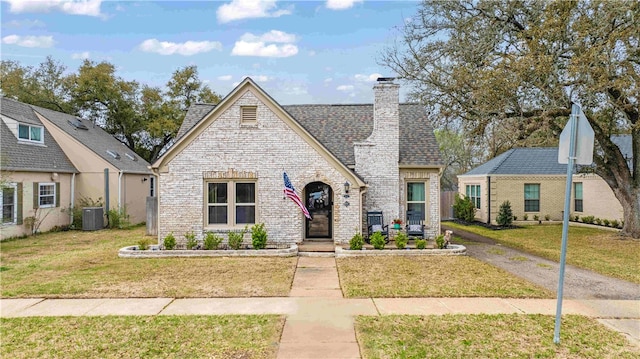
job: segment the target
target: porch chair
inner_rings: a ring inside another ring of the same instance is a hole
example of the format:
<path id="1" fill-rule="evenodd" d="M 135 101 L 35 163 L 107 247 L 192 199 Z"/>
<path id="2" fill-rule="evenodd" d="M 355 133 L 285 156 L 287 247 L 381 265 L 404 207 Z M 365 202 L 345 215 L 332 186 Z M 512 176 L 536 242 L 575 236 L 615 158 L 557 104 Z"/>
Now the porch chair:
<path id="1" fill-rule="evenodd" d="M 386 225 L 384 224 L 383 215 L 382 211 L 368 211 L 367 214 L 367 222 L 368 234 L 366 240 L 367 243 L 370 243 L 370 237 L 373 233 L 377 232 L 381 232 L 385 239 L 385 242 L 388 243 L 389 241 L 389 237 L 388 224 Z"/>
<path id="2" fill-rule="evenodd" d="M 417 211 L 407 211 L 406 232 L 409 237 L 418 237 L 424 239 L 426 234 L 425 231 L 426 227 L 422 218 L 422 213 Z"/>

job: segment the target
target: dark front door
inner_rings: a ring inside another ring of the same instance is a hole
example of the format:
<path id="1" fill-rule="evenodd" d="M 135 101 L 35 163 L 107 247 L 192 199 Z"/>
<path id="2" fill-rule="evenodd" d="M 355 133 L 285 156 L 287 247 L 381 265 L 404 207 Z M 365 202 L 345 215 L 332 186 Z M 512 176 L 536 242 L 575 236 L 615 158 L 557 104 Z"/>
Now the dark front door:
<path id="1" fill-rule="evenodd" d="M 332 238 L 332 216 L 333 194 L 330 186 L 322 182 L 314 182 L 309 184 L 305 188 L 305 199 L 307 207 L 312 219 L 306 219 L 306 238 Z"/>

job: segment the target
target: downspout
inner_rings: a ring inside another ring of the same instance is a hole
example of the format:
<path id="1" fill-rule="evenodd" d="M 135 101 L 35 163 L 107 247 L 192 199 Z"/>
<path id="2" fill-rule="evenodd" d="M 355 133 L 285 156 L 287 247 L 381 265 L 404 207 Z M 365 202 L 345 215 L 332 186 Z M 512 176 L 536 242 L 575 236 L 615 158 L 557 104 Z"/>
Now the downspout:
<path id="1" fill-rule="evenodd" d="M 123 171 L 121 171 L 119 172 L 118 181 L 118 210 L 121 214 L 122 210 L 122 183 Z"/>
<path id="2" fill-rule="evenodd" d="M 491 200 L 491 176 L 487 176 L 487 184 L 488 200 L 487 207 L 488 217 L 487 224 L 491 224 L 491 206 L 490 208 Z"/>
<path id="3" fill-rule="evenodd" d="M 73 210 L 75 207 L 74 202 L 75 204 L 75 179 L 76 173 L 73 173 L 71 179 L 70 201 L 70 209 L 69 213 L 70 219 L 70 223 L 73 224 Z"/>
<path id="4" fill-rule="evenodd" d="M 363 207 L 364 197 L 368 190 L 368 187 L 364 186 L 366 187 L 361 187 L 360 195 L 359 208 L 359 216 L 360 220 L 358 221 L 358 225 L 359 233 L 363 235 L 362 220 Z"/>

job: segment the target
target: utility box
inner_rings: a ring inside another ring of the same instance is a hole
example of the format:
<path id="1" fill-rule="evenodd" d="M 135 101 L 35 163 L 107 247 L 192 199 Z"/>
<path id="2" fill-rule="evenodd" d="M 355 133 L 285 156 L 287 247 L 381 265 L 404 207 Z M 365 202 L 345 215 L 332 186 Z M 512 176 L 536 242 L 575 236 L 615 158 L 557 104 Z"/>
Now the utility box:
<path id="1" fill-rule="evenodd" d="M 82 228 L 84 231 L 101 230 L 104 226 L 104 209 L 101 207 L 83 207 L 82 223 Z"/>

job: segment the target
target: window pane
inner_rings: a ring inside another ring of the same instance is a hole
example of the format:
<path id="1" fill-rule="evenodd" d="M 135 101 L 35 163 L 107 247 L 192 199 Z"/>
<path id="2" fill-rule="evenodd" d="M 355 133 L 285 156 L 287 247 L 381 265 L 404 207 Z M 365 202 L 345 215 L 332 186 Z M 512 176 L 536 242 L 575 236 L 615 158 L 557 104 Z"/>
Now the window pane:
<path id="1" fill-rule="evenodd" d="M 18 125 L 19 138 L 22 139 L 29 139 L 29 126 L 23 125 Z"/>
<path id="2" fill-rule="evenodd" d="M 226 224 L 227 222 L 227 206 L 209 206 L 209 210 L 208 217 L 209 224 Z"/>
<path id="3" fill-rule="evenodd" d="M 524 191 L 525 200 L 526 199 L 539 199 L 539 184 L 525 184 Z"/>
<path id="4" fill-rule="evenodd" d="M 30 128 L 31 136 L 31 140 L 34 141 L 41 141 L 42 139 L 41 132 L 42 134 L 42 129 L 38 127 L 32 127 Z"/>
<path id="5" fill-rule="evenodd" d="M 255 223 L 255 206 L 237 206 L 236 209 L 236 223 L 239 224 L 251 224 Z"/>
<path id="6" fill-rule="evenodd" d="M 421 213 L 421 219 L 424 220 L 425 218 L 425 204 L 423 203 L 408 203 L 407 205 L 407 209 L 408 211 L 419 212 Z"/>
<path id="7" fill-rule="evenodd" d="M 575 198 L 578 199 L 583 199 L 583 188 L 582 183 L 575 183 Z"/>
<path id="8" fill-rule="evenodd" d="M 236 183 L 236 203 L 255 203 L 255 183 Z M 247 222 L 241 222 L 244 223 L 249 223 Z"/>
<path id="9" fill-rule="evenodd" d="M 425 192 L 424 183 L 408 183 L 407 186 L 407 200 L 410 201 L 425 201 Z"/>
<path id="10" fill-rule="evenodd" d="M 2 223 L 8 223 L 13 222 L 14 212 L 14 208 L 15 192 L 14 188 L 4 188 L 2 192 L 2 205 L 3 203 L 2 210 Z"/>
<path id="11" fill-rule="evenodd" d="M 208 203 L 227 203 L 227 183 L 208 183 Z"/>
<path id="12" fill-rule="evenodd" d="M 40 195 L 43 196 L 53 195 L 54 193 L 54 185 L 40 185 Z"/>

